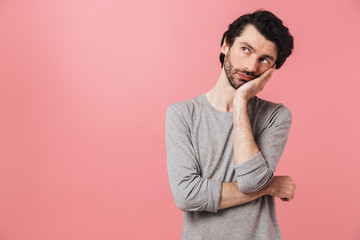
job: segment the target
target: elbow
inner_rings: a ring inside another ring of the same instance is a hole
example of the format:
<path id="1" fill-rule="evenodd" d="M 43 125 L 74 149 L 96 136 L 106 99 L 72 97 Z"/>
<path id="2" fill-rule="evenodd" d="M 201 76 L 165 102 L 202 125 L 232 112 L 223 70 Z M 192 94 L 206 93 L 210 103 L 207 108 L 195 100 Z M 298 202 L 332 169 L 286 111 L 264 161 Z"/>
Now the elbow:
<path id="1" fill-rule="evenodd" d="M 178 209 L 182 211 L 187 212 L 191 211 L 192 208 L 191 205 L 183 201 L 180 201 L 176 202 L 176 205 Z"/>
<path id="2" fill-rule="evenodd" d="M 175 198 L 175 203 L 178 209 L 182 211 L 188 211 L 186 212 L 193 211 L 203 211 L 205 208 L 206 210 L 207 203 L 200 203 L 193 200 L 187 199 L 188 198 L 181 196 L 179 196 Z"/>
<path id="3" fill-rule="evenodd" d="M 192 178 L 190 181 L 186 180 L 180 182 L 176 184 L 172 185 L 172 191 L 176 206 L 182 211 L 192 212 L 193 211 L 202 211 L 217 212 L 218 208 L 218 203 L 220 198 L 221 190 L 221 180 L 203 179 L 198 177 L 196 178 Z"/>
<path id="4" fill-rule="evenodd" d="M 246 193 L 250 193 L 255 192 L 261 189 L 267 185 L 269 183 L 273 176 L 273 171 L 267 168 L 266 170 L 261 172 L 255 171 L 251 173 L 237 177 L 238 188 L 241 192 Z"/>
<path id="5" fill-rule="evenodd" d="M 183 198 L 184 197 L 179 196 L 174 198 L 175 202 L 176 205 L 179 210 L 184 211 L 190 211 L 188 210 L 192 207 L 190 207 L 190 203 Z"/>
<path id="6" fill-rule="evenodd" d="M 241 164 L 235 168 L 235 172 L 237 180 L 239 190 L 244 193 L 250 193 L 255 192 L 261 189 L 267 185 L 272 178 L 275 171 L 268 165 L 266 160 L 265 160 L 262 155 L 260 151 L 256 156 L 249 160 Z"/>
<path id="7" fill-rule="evenodd" d="M 238 189 L 242 192 L 248 194 L 246 193 L 251 193 L 256 191 L 256 185 L 252 184 L 254 183 L 249 183 L 248 181 L 244 181 L 244 179 L 239 179 L 239 178 L 237 179 L 238 185 Z"/>

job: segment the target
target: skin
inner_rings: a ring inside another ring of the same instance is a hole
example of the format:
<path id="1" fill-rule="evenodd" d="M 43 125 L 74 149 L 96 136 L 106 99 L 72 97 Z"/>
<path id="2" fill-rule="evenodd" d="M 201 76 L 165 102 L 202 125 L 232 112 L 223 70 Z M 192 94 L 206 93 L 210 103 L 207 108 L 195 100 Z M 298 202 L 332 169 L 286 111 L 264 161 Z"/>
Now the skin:
<path id="1" fill-rule="evenodd" d="M 260 151 L 253 137 L 250 121 L 247 110 L 248 101 L 262 90 L 270 79 L 274 70 L 277 53 L 277 46 L 272 42 L 266 39 L 253 25 L 249 24 L 244 29 L 241 35 L 236 38 L 232 46 L 228 45 L 225 38 L 221 51 L 225 56 L 224 64 L 219 78 L 215 86 L 205 94 L 210 103 L 219 111 L 234 111 L 234 160 L 235 165 L 239 165 L 256 155 Z M 231 207 L 251 201 L 265 195 L 269 195 L 280 198 L 285 201 L 291 201 L 294 197 L 296 185 L 291 176 L 275 176 L 266 187 L 256 192 L 250 193 L 244 193 L 239 190 L 236 182 L 223 182 L 221 197 L 219 203 L 219 209 Z"/>

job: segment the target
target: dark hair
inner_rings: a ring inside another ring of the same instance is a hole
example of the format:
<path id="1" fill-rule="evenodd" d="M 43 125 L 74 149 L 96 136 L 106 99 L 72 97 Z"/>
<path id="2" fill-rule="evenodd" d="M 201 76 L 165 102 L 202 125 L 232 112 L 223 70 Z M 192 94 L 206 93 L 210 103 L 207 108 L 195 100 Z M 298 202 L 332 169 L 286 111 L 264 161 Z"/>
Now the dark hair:
<path id="1" fill-rule="evenodd" d="M 276 65 L 276 69 L 279 69 L 283 64 L 287 58 L 287 57 L 291 55 L 293 48 L 293 38 L 289 31 L 287 27 L 283 25 L 282 21 L 272 13 L 268 11 L 258 10 L 253 13 L 242 15 L 232 23 L 229 26 L 227 31 L 223 35 L 221 42 L 221 47 L 223 44 L 226 37 L 226 43 L 231 47 L 234 42 L 236 37 L 240 36 L 244 28 L 249 24 L 251 24 L 257 28 L 257 29 L 266 39 L 275 43 L 278 49 L 278 55 L 275 63 Z M 221 52 L 220 57 L 221 67 L 223 67 L 224 59 L 225 55 Z"/>

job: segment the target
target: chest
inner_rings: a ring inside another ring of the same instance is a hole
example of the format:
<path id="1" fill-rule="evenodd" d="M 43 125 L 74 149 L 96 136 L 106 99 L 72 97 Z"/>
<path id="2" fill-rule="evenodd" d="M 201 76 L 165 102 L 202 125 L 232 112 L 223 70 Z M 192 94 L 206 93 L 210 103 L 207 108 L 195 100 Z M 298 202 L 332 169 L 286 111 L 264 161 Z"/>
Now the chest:
<path id="1" fill-rule="evenodd" d="M 223 181 L 235 181 L 233 166 L 234 157 L 233 154 L 233 123 L 231 120 L 225 121 L 220 119 L 217 121 L 209 121 L 205 118 L 198 122 L 192 126 L 192 134 L 191 134 L 193 145 L 201 171 L 202 178 L 215 178 L 220 179 Z"/>

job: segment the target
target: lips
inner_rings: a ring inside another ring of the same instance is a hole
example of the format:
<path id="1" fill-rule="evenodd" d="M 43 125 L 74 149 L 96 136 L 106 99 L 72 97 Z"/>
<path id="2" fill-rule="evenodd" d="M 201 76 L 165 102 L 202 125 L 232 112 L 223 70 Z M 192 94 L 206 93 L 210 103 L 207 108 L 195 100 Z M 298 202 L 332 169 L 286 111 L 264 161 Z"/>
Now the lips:
<path id="1" fill-rule="evenodd" d="M 237 73 L 238 77 L 242 80 L 249 81 L 255 78 L 253 77 L 252 77 L 239 73 Z"/>

